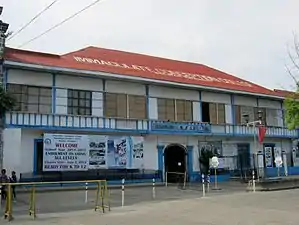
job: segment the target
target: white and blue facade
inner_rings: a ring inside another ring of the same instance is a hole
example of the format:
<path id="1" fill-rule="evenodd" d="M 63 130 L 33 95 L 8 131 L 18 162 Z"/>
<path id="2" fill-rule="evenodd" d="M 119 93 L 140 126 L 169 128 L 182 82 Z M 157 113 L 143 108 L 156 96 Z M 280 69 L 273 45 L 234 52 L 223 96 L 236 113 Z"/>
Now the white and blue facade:
<path id="1" fill-rule="evenodd" d="M 3 133 L 4 144 L 3 149 L 4 168 L 10 171 L 14 170 L 20 173 L 36 173 L 38 168 L 36 156 L 36 145 L 41 142 L 44 133 L 67 133 L 123 135 L 144 136 L 144 168 L 154 170 L 165 171 L 164 162 L 164 151 L 168 145 L 178 144 L 186 147 L 186 167 L 189 179 L 194 180 L 199 178 L 199 146 L 201 142 L 221 141 L 222 147 L 222 156 L 228 159 L 226 164 L 233 169 L 238 166 L 236 162 L 239 145 L 248 145 L 249 154 L 254 154 L 254 145 L 253 140 L 254 128 L 236 123 L 236 106 L 263 108 L 267 112 L 265 116 L 268 124 L 264 145 L 277 146 L 290 155 L 292 151 L 292 141 L 298 138 L 298 132 L 288 130 L 284 124 L 283 113 L 283 98 L 275 96 L 267 96 L 236 91 L 228 91 L 204 87 L 189 86 L 182 84 L 177 85 L 172 83 L 153 80 L 148 80 L 104 73 L 99 73 L 36 65 L 6 61 L 4 83 L 6 87 L 11 84 L 17 84 L 31 86 L 51 88 L 51 113 L 20 111 L 7 112 L 5 116 L 5 129 Z M 117 93 L 140 96 L 145 96 L 147 114 L 145 119 L 122 118 L 109 118 L 104 115 L 104 93 Z M 192 100 L 192 122 L 175 121 L 175 122 L 159 121 L 158 110 L 158 98 Z M 92 91 L 91 115 L 73 115 L 68 113 L 68 89 Z M 225 123 L 203 123 L 202 102 L 220 103 L 225 105 Z M 289 156 L 288 163 L 292 171 L 292 160 Z M 275 116 L 271 116 L 272 111 L 276 111 Z"/>

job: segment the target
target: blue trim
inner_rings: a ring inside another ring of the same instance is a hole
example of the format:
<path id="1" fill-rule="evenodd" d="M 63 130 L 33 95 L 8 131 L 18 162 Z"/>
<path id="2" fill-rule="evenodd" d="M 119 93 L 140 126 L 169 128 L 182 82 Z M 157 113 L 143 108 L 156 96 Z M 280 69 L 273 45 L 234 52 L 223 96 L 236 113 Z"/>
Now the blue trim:
<path id="1" fill-rule="evenodd" d="M 129 149 L 128 153 L 129 155 L 128 160 L 129 158 L 128 162 L 129 168 L 132 168 L 132 163 L 133 157 L 132 159 L 133 155 L 133 142 L 132 137 L 128 136 L 127 139 L 128 139 Z"/>
<path id="2" fill-rule="evenodd" d="M 231 115 L 232 119 L 231 117 L 232 121 L 232 124 L 235 125 L 236 125 L 235 110 L 235 106 L 234 108 L 235 104 L 235 99 L 234 95 L 229 96 L 231 97 Z"/>
<path id="3" fill-rule="evenodd" d="M 164 169 L 164 166 L 163 160 L 164 154 L 163 155 L 164 148 L 166 146 L 162 145 L 157 145 L 158 155 L 158 170 L 160 171 L 164 171 L 163 167 Z"/>
<path id="4" fill-rule="evenodd" d="M 203 92 L 199 91 L 199 121 L 202 121 L 202 93 Z"/>
<path id="5" fill-rule="evenodd" d="M 3 87 L 5 91 L 7 87 L 8 75 L 8 70 L 10 69 L 6 68 L 2 68 L 4 69 L 3 80 Z"/>
<path id="6" fill-rule="evenodd" d="M 145 118 L 149 118 L 150 116 L 150 108 L 149 103 L 150 105 L 149 96 L 149 85 L 145 85 L 146 99 L 146 107 L 147 117 Z"/>
<path id="7" fill-rule="evenodd" d="M 37 173 L 37 160 L 38 162 L 37 153 L 38 155 L 37 150 L 37 143 L 43 142 L 43 139 L 34 139 L 34 147 L 33 151 L 34 149 L 33 156 L 33 174 L 36 175 Z"/>
<path id="8" fill-rule="evenodd" d="M 106 92 L 106 80 L 104 78 L 102 81 L 103 88 L 103 92 Z"/>
<path id="9" fill-rule="evenodd" d="M 282 118 L 282 124 L 284 128 L 285 126 L 285 115 L 283 106 L 283 102 L 280 102 L 281 104 Z"/>
<path id="10" fill-rule="evenodd" d="M 56 112 L 56 74 L 52 74 L 52 114 L 55 114 Z"/>
<path id="11" fill-rule="evenodd" d="M 186 146 L 187 150 L 187 161 L 188 165 L 187 163 L 188 176 L 188 180 L 191 181 L 191 176 L 193 173 L 193 148 L 195 147 L 191 146 Z"/>

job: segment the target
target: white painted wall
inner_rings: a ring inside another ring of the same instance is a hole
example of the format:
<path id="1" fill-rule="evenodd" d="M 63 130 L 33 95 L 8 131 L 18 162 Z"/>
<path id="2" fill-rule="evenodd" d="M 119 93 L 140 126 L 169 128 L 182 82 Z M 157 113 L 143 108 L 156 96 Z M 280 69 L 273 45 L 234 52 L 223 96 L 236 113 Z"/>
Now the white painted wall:
<path id="1" fill-rule="evenodd" d="M 202 116 L 201 115 L 201 106 L 200 102 L 193 102 L 193 120 L 196 121 L 201 121 Z"/>
<path id="2" fill-rule="evenodd" d="M 56 75 L 56 87 L 61 88 L 65 88 L 82 90 L 95 91 L 103 91 L 103 83 L 101 79 L 98 79 L 85 77 L 62 75 Z"/>
<path id="3" fill-rule="evenodd" d="M 257 107 L 257 99 L 253 97 L 251 97 L 235 95 L 234 98 L 234 104 L 237 105 L 244 106 L 248 106 Z"/>
<path id="4" fill-rule="evenodd" d="M 272 100 L 264 99 L 258 99 L 258 101 L 259 107 L 264 108 L 262 107 L 266 108 L 279 109 L 281 109 L 281 102 Z"/>
<path id="5" fill-rule="evenodd" d="M 188 100 L 199 101 L 199 92 L 194 90 L 181 89 L 177 88 L 171 88 L 159 86 L 155 86 L 151 85 L 149 87 L 149 96 L 153 97 L 162 98 L 181 99 Z"/>
<path id="6" fill-rule="evenodd" d="M 39 72 L 38 72 L 23 70 L 10 69 L 8 70 L 7 79 L 7 83 L 20 84 L 28 85 L 41 86 L 52 86 L 52 82 L 53 78 L 51 73 Z"/>
<path id="7" fill-rule="evenodd" d="M 149 119 L 157 120 L 158 118 L 158 112 L 157 99 L 155 98 L 149 98 Z"/>
<path id="8" fill-rule="evenodd" d="M 14 129 L 10 128 L 12 129 L 4 129 L 3 134 L 3 168 L 5 168 L 10 175 L 11 171 L 16 171 L 18 175 L 18 172 L 22 170 L 22 164 L 24 164 L 23 158 L 22 160 L 21 155 L 21 129 L 17 128 L 18 129 Z"/>
<path id="9" fill-rule="evenodd" d="M 224 94 L 220 93 L 208 92 L 204 91 L 202 92 L 201 93 L 201 100 L 204 102 L 223 103 L 226 104 L 231 104 L 231 98 L 229 94 Z"/>
<path id="10" fill-rule="evenodd" d="M 232 106 L 230 105 L 225 105 L 225 121 L 227 124 L 231 124 L 233 123 L 232 116 Z"/>
<path id="11" fill-rule="evenodd" d="M 106 83 L 106 92 L 118 93 L 122 93 L 136 95 L 146 95 L 146 86 L 142 84 L 130 82 L 116 81 L 107 80 Z"/>

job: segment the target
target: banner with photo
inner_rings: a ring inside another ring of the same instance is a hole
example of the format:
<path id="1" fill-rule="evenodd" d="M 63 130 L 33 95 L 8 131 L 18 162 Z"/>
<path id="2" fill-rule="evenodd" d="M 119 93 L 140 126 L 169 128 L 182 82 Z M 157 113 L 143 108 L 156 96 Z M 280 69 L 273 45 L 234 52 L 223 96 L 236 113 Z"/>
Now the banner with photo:
<path id="1" fill-rule="evenodd" d="M 44 134 L 44 148 L 43 171 L 64 171 L 96 169 L 107 168 L 111 168 L 144 169 L 144 138 L 137 136 L 116 136 L 94 135 L 52 134 Z M 68 143 L 74 143 L 72 144 L 66 144 Z M 66 148 L 70 146 L 70 149 Z"/>
<path id="2" fill-rule="evenodd" d="M 105 168 L 107 163 L 107 136 L 95 135 L 90 135 L 89 137 L 88 135 L 89 143 L 89 169 L 94 169 Z"/>
<path id="3" fill-rule="evenodd" d="M 44 134 L 43 163 L 43 171 L 71 171 L 88 170 L 88 164 L 89 160 L 88 157 L 89 143 L 88 139 L 86 135 L 79 135 L 57 134 Z"/>

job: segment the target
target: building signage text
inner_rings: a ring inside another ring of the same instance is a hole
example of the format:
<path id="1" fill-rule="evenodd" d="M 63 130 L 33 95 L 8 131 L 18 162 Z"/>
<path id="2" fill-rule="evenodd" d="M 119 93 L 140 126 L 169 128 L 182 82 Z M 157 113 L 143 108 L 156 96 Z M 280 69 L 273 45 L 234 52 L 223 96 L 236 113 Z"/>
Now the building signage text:
<path id="1" fill-rule="evenodd" d="M 120 68 L 132 70 L 137 70 L 139 71 L 148 72 L 164 76 L 175 77 L 184 78 L 192 80 L 195 80 L 209 82 L 215 82 L 231 84 L 241 86 L 245 86 L 250 87 L 253 86 L 249 83 L 245 81 L 234 80 L 223 78 L 218 78 L 205 75 L 183 72 L 157 68 L 151 68 L 147 66 L 137 65 L 131 65 L 123 63 L 119 63 L 111 61 L 107 61 L 99 59 L 86 58 L 82 57 L 74 56 L 74 59 L 78 62 L 87 63 Z"/>

